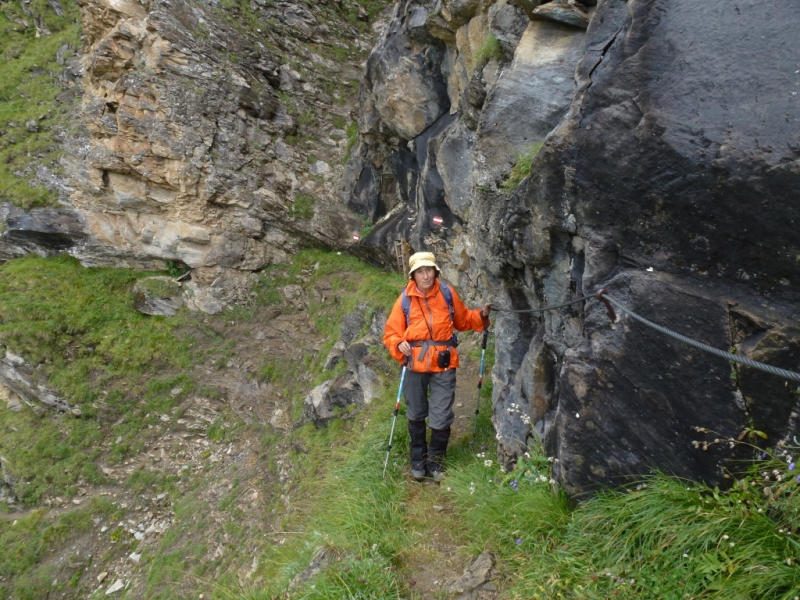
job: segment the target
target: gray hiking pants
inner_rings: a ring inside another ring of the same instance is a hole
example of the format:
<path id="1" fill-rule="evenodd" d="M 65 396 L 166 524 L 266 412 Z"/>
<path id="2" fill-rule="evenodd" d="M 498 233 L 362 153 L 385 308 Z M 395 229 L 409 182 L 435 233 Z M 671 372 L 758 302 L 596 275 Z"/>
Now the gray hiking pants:
<path id="1" fill-rule="evenodd" d="M 455 418 L 453 408 L 456 386 L 456 369 L 448 369 L 447 371 L 436 373 L 425 373 L 407 372 L 406 377 L 406 382 L 404 386 L 404 396 L 407 408 L 406 415 L 409 421 L 421 421 L 428 417 L 428 426 L 432 429 L 442 430 L 450 427 Z"/>

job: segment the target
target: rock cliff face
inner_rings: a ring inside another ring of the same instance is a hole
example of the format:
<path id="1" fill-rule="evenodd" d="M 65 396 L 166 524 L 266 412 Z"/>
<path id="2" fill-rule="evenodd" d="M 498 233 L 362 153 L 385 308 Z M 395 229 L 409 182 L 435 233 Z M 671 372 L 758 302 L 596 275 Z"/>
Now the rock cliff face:
<path id="1" fill-rule="evenodd" d="M 399 4 L 392 22 L 370 58 L 362 91 L 359 145 L 347 168 L 343 199 L 375 224 L 358 251 L 377 262 L 389 263 L 391 242 L 406 237 L 413 248 L 435 250 L 446 264 L 445 276 L 475 301 L 487 296 L 505 308 L 528 309 L 563 303 L 603 287 L 633 311 L 695 339 L 794 371 L 799 371 L 800 239 L 796 234 L 800 208 L 791 191 L 800 183 L 800 64 L 791 52 L 787 24 L 800 22 L 800 7 L 768 7 L 756 1 L 602 0 L 598 3 L 408 2 Z M 602 303 L 592 300 L 543 314 L 501 313 L 495 323 L 494 416 L 501 453 L 510 461 L 538 438 L 555 459 L 555 475 L 573 497 L 653 468 L 717 483 L 740 448 L 712 441 L 736 437 L 749 427 L 765 432 L 773 444 L 800 431 L 800 408 L 795 385 L 749 368 L 739 368 L 659 334 L 622 314 L 611 324 Z M 509 181 L 543 142 L 524 181 L 514 188 Z M 432 223 L 434 214 L 445 220 L 441 229 Z"/>
<path id="2" fill-rule="evenodd" d="M 282 260 L 300 244 L 342 247 L 363 224 L 331 192 L 347 150 L 347 127 L 360 73 L 359 64 L 373 33 L 359 20 L 360 31 L 347 20 L 348 12 L 367 20 L 367 12 L 354 2 L 323 2 L 310 10 L 305 4 L 287 2 L 227 3 L 189 1 L 87 0 L 81 2 L 85 48 L 80 60 L 83 74 L 77 133 L 66 141 L 61 209 L 36 209 L 7 221 L 10 234 L 2 252 L 10 257 L 29 250 L 44 252 L 68 250 L 88 265 L 126 265 L 159 269 L 167 260 L 193 268 L 194 304 L 204 310 L 216 310 L 226 302 L 246 300 L 250 274 Z M 20 211 L 6 208 L 12 216 Z"/>
<path id="3" fill-rule="evenodd" d="M 81 0 L 85 51 L 69 73 L 81 75 L 82 99 L 57 182 L 62 206 L 24 210 L 5 204 L 0 259 L 32 252 L 71 252 L 85 263 L 159 267 L 167 260 L 193 268 L 187 301 L 192 308 L 214 312 L 246 299 L 255 273 L 306 243 L 346 249 L 374 263 L 394 268 L 393 242 L 406 239 L 414 250 L 436 251 L 447 278 L 474 304 L 488 298 L 503 307 L 526 311 L 577 299 L 602 287 L 635 312 L 689 336 L 792 371 L 800 371 L 800 237 L 796 235 L 800 206 L 793 195 L 800 182 L 800 63 L 791 51 L 800 7 L 745 0 L 554 0 L 401 0 L 384 28 L 353 0 L 224 2 L 197 0 Z M 716 483 L 741 449 L 720 442 L 750 429 L 766 432 L 770 444 L 800 432 L 797 388 L 771 375 L 732 365 L 671 340 L 622 314 L 612 324 L 599 301 L 590 300 L 545 313 L 500 313 L 495 320 L 494 417 L 501 457 L 508 463 L 538 440 L 555 459 L 554 474 L 574 497 L 654 468 Z M 351 150 L 346 128 L 355 116 L 359 137 Z M 358 243 L 350 246 L 353 234 L 366 227 Z"/>

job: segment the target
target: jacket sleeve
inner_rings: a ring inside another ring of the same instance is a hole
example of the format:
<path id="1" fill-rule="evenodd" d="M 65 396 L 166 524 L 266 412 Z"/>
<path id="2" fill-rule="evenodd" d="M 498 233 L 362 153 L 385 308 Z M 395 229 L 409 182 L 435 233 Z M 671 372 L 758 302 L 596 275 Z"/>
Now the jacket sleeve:
<path id="1" fill-rule="evenodd" d="M 479 332 L 484 331 L 484 320 L 481 313 L 483 309 L 468 309 L 452 287 L 450 287 L 453 297 L 454 315 L 454 325 L 457 330 L 462 331 L 472 330 Z M 486 323 L 490 323 L 487 318 Z"/>
<path id="2" fill-rule="evenodd" d="M 405 356 L 399 351 L 397 347 L 401 342 L 405 340 L 406 324 L 406 320 L 402 308 L 402 297 L 398 297 L 388 317 L 384 332 L 383 341 L 392 358 L 400 362 L 405 361 Z"/>

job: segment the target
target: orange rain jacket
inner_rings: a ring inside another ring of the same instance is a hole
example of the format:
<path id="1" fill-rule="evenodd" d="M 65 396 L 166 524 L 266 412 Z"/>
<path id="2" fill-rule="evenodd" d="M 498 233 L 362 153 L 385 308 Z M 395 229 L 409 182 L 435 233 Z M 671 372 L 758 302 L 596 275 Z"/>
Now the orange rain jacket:
<path id="1" fill-rule="evenodd" d="M 402 306 L 402 293 L 395 303 L 388 318 L 384 333 L 383 341 L 392 357 L 402 364 L 406 357 L 397 349 L 401 341 L 448 340 L 452 337 L 454 328 L 460 331 L 474 330 L 479 332 L 484 330 L 484 320 L 481 314 L 482 309 L 468 309 L 461 300 L 453 287 L 449 286 L 452 293 L 454 313 L 452 322 L 448 305 L 436 278 L 432 291 L 424 297 L 413 280 L 409 281 L 405 291 L 410 300 L 409 317 L 410 325 L 406 326 L 406 319 Z M 437 362 L 438 352 L 447 349 L 447 346 L 432 346 L 427 352 L 423 360 L 419 359 L 423 351 L 423 347 L 412 347 L 413 362 L 412 367 L 413 372 L 431 373 L 442 372 L 446 370 L 439 367 Z M 450 369 L 459 367 L 459 360 L 456 348 L 451 347 Z"/>

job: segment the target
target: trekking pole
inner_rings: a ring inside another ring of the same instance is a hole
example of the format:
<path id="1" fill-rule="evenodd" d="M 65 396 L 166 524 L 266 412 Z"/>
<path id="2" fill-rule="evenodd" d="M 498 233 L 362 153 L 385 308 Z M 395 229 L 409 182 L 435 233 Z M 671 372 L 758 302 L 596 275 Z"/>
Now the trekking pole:
<path id="1" fill-rule="evenodd" d="M 383 469 L 383 479 L 385 479 L 386 472 L 392 445 L 393 435 L 399 410 L 400 401 L 403 388 L 404 380 L 408 362 L 408 356 L 403 364 L 400 383 L 397 396 L 393 417 L 388 447 Z"/>
<path id="2" fill-rule="evenodd" d="M 482 341 L 482 349 L 478 384 L 477 405 L 476 403 L 473 437 L 474 439 L 477 434 L 478 419 L 480 403 L 481 397 L 480 399 L 485 363 L 485 354 L 488 338 L 488 328 L 483 330 Z"/>

